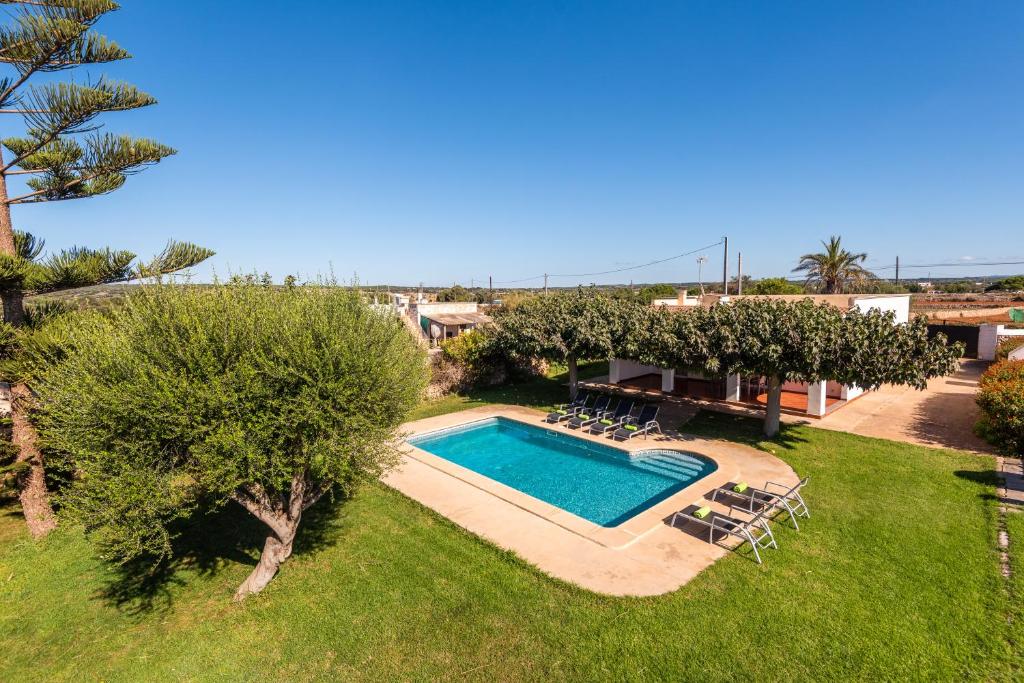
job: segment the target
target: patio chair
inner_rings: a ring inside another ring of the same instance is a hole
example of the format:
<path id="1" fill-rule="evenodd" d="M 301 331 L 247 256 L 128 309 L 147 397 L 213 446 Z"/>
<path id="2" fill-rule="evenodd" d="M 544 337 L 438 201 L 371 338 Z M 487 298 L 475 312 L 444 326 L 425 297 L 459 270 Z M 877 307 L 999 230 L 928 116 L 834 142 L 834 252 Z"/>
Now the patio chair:
<path id="1" fill-rule="evenodd" d="M 628 440 L 638 435 L 643 434 L 645 438 L 652 430 L 661 433 L 660 425 L 656 420 L 659 409 L 657 405 L 645 405 L 641 410 L 638 416 L 629 418 L 619 427 L 613 432 L 612 436 L 614 440 Z"/>
<path id="2" fill-rule="evenodd" d="M 787 512 L 794 525 L 795 529 L 799 531 L 798 517 L 810 518 L 809 509 L 801 494 L 801 489 L 808 483 L 809 477 L 805 477 L 796 484 L 791 486 L 769 481 L 763 488 L 748 486 L 742 482 L 729 487 L 720 487 L 715 490 L 712 496 L 712 500 L 717 500 L 717 496 L 721 493 L 741 501 L 741 505 L 736 506 L 752 514 L 757 509 L 770 512 L 783 511 Z"/>
<path id="3" fill-rule="evenodd" d="M 695 523 L 708 527 L 709 543 L 715 544 L 714 533 L 718 531 L 738 538 L 751 544 L 758 565 L 762 563 L 759 549 L 772 548 L 779 549 L 766 517 L 766 511 L 761 511 L 747 520 L 742 520 L 715 512 L 706 506 L 702 507 L 692 505 L 685 509 L 677 512 L 673 515 L 670 525 L 675 527 L 677 519 L 681 517 L 686 521 Z"/>
<path id="4" fill-rule="evenodd" d="M 608 413 L 604 416 L 590 424 L 590 433 L 594 434 L 603 435 L 609 431 L 613 431 L 624 424 L 629 417 L 635 402 L 632 399 L 624 398 L 618 404 L 614 412 Z"/>
<path id="5" fill-rule="evenodd" d="M 588 391 L 579 391 L 570 403 L 560 405 L 555 408 L 557 409 L 547 415 L 546 420 L 549 423 L 557 423 L 570 418 L 585 407 L 590 395 Z"/>
<path id="6" fill-rule="evenodd" d="M 592 407 L 581 410 L 568 420 L 567 426 L 572 429 L 577 429 L 588 425 L 600 419 L 609 412 L 608 410 L 612 397 L 605 395 L 599 395 L 595 401 Z"/>

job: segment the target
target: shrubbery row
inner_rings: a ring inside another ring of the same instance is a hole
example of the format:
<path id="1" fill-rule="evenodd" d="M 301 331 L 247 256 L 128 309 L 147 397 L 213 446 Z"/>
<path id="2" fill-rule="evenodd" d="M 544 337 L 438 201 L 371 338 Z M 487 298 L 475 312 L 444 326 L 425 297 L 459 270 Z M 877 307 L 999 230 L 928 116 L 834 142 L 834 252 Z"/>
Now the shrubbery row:
<path id="1" fill-rule="evenodd" d="M 1024 455 L 1024 361 L 1003 361 L 993 365 L 984 373 L 980 381 L 977 403 L 981 410 L 982 415 L 976 427 L 978 434 L 1001 449 L 1009 453 Z"/>

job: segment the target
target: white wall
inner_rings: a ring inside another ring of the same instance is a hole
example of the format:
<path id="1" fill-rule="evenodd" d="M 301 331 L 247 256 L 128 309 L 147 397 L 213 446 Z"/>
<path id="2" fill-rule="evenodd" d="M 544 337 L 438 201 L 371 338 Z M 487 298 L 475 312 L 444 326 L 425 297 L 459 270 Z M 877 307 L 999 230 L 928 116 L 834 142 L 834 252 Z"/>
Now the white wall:
<path id="1" fill-rule="evenodd" d="M 984 324 L 979 326 L 979 339 L 978 358 L 981 360 L 995 360 L 1000 337 L 1024 336 L 1024 329 L 1017 329 L 1007 328 L 1003 325 Z"/>
<path id="2" fill-rule="evenodd" d="M 609 364 L 609 383 L 616 384 L 624 380 L 650 374 L 656 374 L 663 375 L 663 368 L 655 366 L 641 364 L 634 361 L 622 359 L 612 359 Z"/>
<path id="3" fill-rule="evenodd" d="M 854 298 L 853 304 L 855 308 L 863 312 L 867 312 L 871 310 L 878 310 L 884 312 L 892 311 L 895 315 L 897 323 L 905 323 L 909 321 L 910 313 L 910 295 L 895 295 L 891 296 L 884 296 L 861 298 Z"/>

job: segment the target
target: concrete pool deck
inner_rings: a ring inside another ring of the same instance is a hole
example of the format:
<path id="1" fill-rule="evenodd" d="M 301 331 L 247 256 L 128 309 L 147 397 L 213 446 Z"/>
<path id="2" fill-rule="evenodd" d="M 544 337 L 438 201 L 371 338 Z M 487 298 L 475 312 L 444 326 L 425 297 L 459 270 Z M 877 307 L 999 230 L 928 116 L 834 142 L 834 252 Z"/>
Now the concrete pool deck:
<path id="1" fill-rule="evenodd" d="M 600 526 L 405 443 L 402 464 L 383 478 L 383 482 L 468 530 L 515 554 L 549 574 L 595 592 L 613 595 L 657 595 L 675 590 L 728 552 L 729 543 L 708 544 L 706 526 L 680 523 L 678 529 L 668 525 L 673 513 L 692 504 L 708 505 L 726 515 L 729 507 L 707 500 L 714 488 L 742 480 L 758 487 L 768 480 L 790 484 L 799 480 L 790 466 L 770 454 L 737 444 L 672 433 L 612 444 L 610 439 L 544 424 L 545 413 L 523 407 L 492 405 L 406 423 L 402 429 L 408 437 L 499 416 L 621 448 L 630 452 L 665 448 L 700 454 L 715 460 L 719 469 L 614 528 Z M 770 564 L 772 551 L 766 551 L 765 561 Z"/>

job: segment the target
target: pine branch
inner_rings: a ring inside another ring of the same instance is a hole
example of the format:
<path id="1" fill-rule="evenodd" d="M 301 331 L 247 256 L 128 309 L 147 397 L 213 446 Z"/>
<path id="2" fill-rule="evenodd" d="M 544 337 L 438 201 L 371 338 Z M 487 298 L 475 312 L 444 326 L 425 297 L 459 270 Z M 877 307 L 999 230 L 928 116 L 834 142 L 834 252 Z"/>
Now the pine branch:
<path id="1" fill-rule="evenodd" d="M 209 249 L 201 247 L 191 243 L 170 240 L 161 253 L 148 263 L 139 267 L 139 273 L 141 277 L 150 277 L 172 273 L 192 267 L 213 256 L 215 252 Z"/>
<path id="2" fill-rule="evenodd" d="M 131 252 L 122 250 L 116 251 L 108 249 L 95 250 L 83 247 L 73 247 L 53 255 L 45 261 L 40 266 L 25 283 L 26 289 L 35 292 L 46 292 L 130 280 L 133 275 L 131 265 L 136 256 Z"/>
<path id="3" fill-rule="evenodd" d="M 128 84 L 114 82 L 110 84 L 102 79 L 93 86 L 81 86 L 69 83 L 55 83 L 32 89 L 26 98 L 32 109 L 23 111 L 26 122 L 30 125 L 29 138 L 10 138 L 14 145 L 3 143 L 15 154 L 14 158 L 0 169 L 0 173 L 5 173 L 64 134 L 80 133 L 95 130 L 100 126 L 87 125 L 99 114 L 112 111 L 124 111 L 154 104 L 156 99 Z M 30 163 L 30 167 L 39 165 Z"/>
<path id="4" fill-rule="evenodd" d="M 134 174 L 176 152 L 171 148 L 151 140 L 106 134 L 87 139 L 87 148 L 83 151 L 75 140 L 58 140 L 37 153 L 24 158 L 26 163 L 35 169 L 45 169 L 40 177 L 31 179 L 26 183 L 34 191 L 8 199 L 7 204 L 34 203 L 88 197 L 111 192 L 124 184 L 127 175 Z M 3 143 L 16 153 L 24 141 L 8 139 Z"/>
<path id="5" fill-rule="evenodd" d="M 35 73 L 58 71 L 83 64 L 111 62 L 130 57 L 130 53 L 89 28 L 103 15 L 120 7 L 108 0 L 39 0 L 35 2 L 15 2 L 0 0 L 0 4 L 22 5 L 13 27 L 0 27 L 0 63 L 9 63 L 19 71 L 19 79 L 0 82 L 0 108 L 9 104 L 19 88 Z M 32 6 L 31 11 L 24 6 Z"/>

